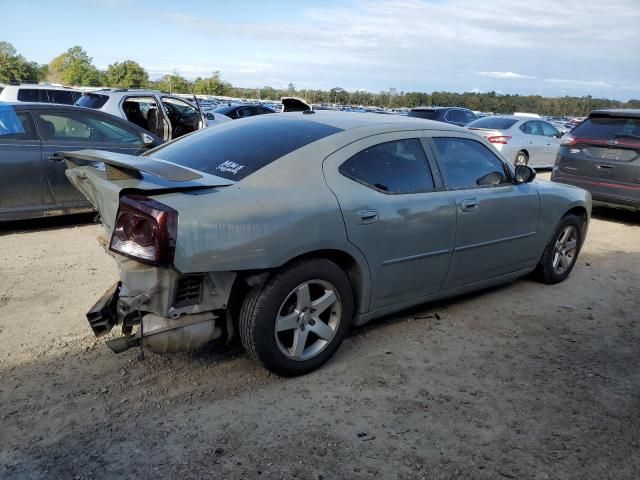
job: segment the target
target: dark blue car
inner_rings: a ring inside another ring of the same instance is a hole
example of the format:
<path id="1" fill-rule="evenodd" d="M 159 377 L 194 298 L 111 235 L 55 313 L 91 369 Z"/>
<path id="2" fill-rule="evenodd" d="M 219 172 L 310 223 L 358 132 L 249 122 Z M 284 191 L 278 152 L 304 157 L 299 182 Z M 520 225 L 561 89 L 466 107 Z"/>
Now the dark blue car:
<path id="1" fill-rule="evenodd" d="M 479 118 L 474 112 L 468 109 L 459 107 L 428 107 L 423 106 L 412 109 L 408 114 L 409 117 L 421 118 L 431 120 L 452 124 L 460 126 L 465 126 L 471 122 Z"/>
<path id="2" fill-rule="evenodd" d="M 0 222 L 5 221 L 75 213 L 94 210 L 92 205 L 70 184 L 65 175 L 66 165 L 60 158 L 53 154 L 58 151 L 71 151 L 89 148 L 138 155 L 164 142 L 159 138 L 131 123 L 101 112 L 76 106 L 33 103 L 0 103 Z"/>

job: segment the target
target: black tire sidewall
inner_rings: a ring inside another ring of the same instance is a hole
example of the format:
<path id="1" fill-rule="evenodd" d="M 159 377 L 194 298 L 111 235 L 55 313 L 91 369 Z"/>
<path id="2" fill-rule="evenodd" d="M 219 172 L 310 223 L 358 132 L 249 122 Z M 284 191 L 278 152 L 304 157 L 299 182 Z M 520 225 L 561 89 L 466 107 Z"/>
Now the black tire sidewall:
<path id="1" fill-rule="evenodd" d="M 252 316 L 252 321 L 242 324 L 252 329 L 243 336 L 253 342 L 253 354 L 259 362 L 272 372 L 284 376 L 293 376 L 305 373 L 317 368 L 329 359 L 340 345 L 350 327 L 354 308 L 352 288 L 347 276 L 337 264 L 325 259 L 312 259 L 295 263 L 271 277 L 261 289 L 252 312 L 246 312 Z M 306 281 L 316 279 L 326 281 L 335 288 L 342 303 L 342 308 L 340 324 L 334 337 L 322 352 L 315 357 L 308 360 L 298 361 L 287 358 L 280 350 L 275 339 L 275 321 L 280 307 L 288 295 L 298 286 Z"/>
<path id="2" fill-rule="evenodd" d="M 540 268 L 543 279 L 546 283 L 553 284 L 564 281 L 568 277 L 578 261 L 578 257 L 582 247 L 584 230 L 583 222 L 576 215 L 567 215 L 561 219 L 545 249 Z M 553 260 L 555 245 L 563 230 L 569 226 L 575 226 L 577 233 L 577 243 L 576 252 L 572 264 L 561 274 L 557 274 L 553 267 Z"/>

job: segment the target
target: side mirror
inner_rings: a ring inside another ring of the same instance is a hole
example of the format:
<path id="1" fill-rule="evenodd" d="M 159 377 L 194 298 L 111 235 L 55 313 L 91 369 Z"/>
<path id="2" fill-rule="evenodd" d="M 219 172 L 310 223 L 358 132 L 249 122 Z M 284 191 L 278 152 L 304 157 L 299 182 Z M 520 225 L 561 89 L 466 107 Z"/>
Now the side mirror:
<path id="1" fill-rule="evenodd" d="M 213 113 L 209 112 L 207 112 L 205 116 L 206 116 L 207 120 L 215 120 L 215 115 Z"/>
<path id="2" fill-rule="evenodd" d="M 528 166 L 524 165 L 518 165 L 515 169 L 515 183 L 519 184 L 532 182 L 536 177 L 536 171 L 532 168 Z"/>
<path id="3" fill-rule="evenodd" d="M 153 137 L 145 133 L 143 133 L 142 136 L 142 141 L 145 146 L 153 146 L 155 143 Z"/>

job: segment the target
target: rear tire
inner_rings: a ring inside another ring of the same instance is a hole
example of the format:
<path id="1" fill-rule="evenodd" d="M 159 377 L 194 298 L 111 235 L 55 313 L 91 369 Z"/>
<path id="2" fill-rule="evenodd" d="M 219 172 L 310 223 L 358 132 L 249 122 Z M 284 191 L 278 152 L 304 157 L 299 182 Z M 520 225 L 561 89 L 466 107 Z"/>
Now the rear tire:
<path id="1" fill-rule="evenodd" d="M 540 281 L 547 284 L 553 284 L 561 282 L 568 277 L 576 263 L 583 242 L 584 226 L 582 219 L 572 214 L 566 214 L 560 221 L 546 246 L 541 259 L 536 269 L 535 274 Z"/>
<path id="2" fill-rule="evenodd" d="M 528 165 L 529 161 L 529 157 L 526 151 L 519 151 L 516 156 L 514 161 L 514 165 L 516 166 L 521 165 Z"/>
<path id="3" fill-rule="evenodd" d="M 273 373 L 283 376 L 295 376 L 309 372 L 319 367 L 331 357 L 343 340 L 350 326 L 354 310 L 353 292 L 347 276 L 336 264 L 326 259 L 318 258 L 298 261 L 278 271 L 261 286 L 253 289 L 245 299 L 240 312 L 239 331 L 242 344 L 249 355 Z"/>

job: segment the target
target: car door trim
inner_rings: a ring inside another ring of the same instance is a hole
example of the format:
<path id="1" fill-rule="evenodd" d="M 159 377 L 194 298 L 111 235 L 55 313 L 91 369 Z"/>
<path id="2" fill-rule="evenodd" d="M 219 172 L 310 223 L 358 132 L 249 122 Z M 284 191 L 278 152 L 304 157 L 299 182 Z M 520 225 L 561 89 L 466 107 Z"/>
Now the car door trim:
<path id="1" fill-rule="evenodd" d="M 467 245 L 457 247 L 453 249 L 454 253 L 456 252 L 469 250 L 482 247 L 489 246 L 505 242 L 521 239 L 528 238 L 536 235 L 537 232 L 531 232 L 523 234 L 508 237 L 504 237 L 499 239 Z"/>
<path id="2" fill-rule="evenodd" d="M 409 261 L 442 255 L 452 253 L 454 249 L 444 249 L 440 250 L 403 257 L 382 261 L 381 265 L 387 266 Z"/>

